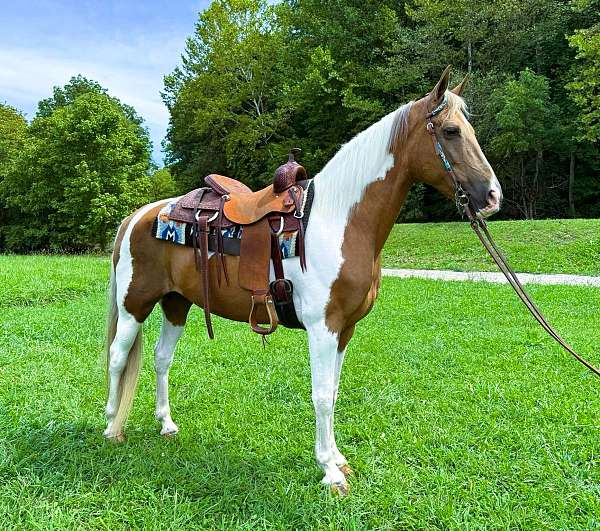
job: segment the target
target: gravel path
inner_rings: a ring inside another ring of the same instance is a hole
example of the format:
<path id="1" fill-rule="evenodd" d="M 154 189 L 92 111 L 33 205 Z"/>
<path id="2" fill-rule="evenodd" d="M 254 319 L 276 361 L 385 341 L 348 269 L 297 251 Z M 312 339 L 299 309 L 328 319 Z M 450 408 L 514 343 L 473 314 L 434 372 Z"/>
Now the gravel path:
<path id="1" fill-rule="evenodd" d="M 499 272 L 461 272 L 442 270 L 398 269 L 383 269 L 382 271 L 383 276 L 388 276 L 404 278 L 420 278 L 437 280 L 460 281 L 480 281 L 496 283 L 508 283 L 503 274 Z M 541 274 L 519 273 L 518 277 L 521 282 L 525 284 L 562 285 L 571 285 L 600 287 L 600 277 L 565 274 Z"/>

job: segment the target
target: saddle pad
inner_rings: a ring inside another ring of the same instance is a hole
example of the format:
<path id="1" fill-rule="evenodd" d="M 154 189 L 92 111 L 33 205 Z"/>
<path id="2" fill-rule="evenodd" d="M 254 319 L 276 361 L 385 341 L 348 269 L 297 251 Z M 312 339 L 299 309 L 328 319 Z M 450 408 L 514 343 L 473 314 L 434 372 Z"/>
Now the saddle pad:
<path id="1" fill-rule="evenodd" d="M 175 207 L 177 200 L 166 204 L 159 212 L 153 224 L 152 231 L 154 237 L 158 239 L 186 246 L 193 247 L 192 235 L 192 224 L 174 221 L 169 219 L 170 213 Z M 297 236 L 297 231 L 292 231 L 288 232 L 283 232 L 279 237 L 280 247 L 283 259 L 297 256 L 296 242 Z M 221 230 L 224 240 L 240 240 L 243 232 L 243 226 L 236 225 Z M 229 247 L 225 241 L 225 251 Z"/>

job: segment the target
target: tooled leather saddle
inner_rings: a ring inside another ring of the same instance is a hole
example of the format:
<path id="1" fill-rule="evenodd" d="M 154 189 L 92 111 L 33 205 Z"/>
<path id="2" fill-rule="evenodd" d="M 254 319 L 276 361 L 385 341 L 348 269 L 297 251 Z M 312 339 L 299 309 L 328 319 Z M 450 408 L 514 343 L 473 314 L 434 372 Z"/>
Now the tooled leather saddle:
<path id="1" fill-rule="evenodd" d="M 274 332 L 279 322 L 290 328 L 304 328 L 297 317 L 293 303 L 293 285 L 284 276 L 279 236 L 283 232 L 296 232 L 296 254 L 299 258 L 302 271 L 306 270 L 304 247 L 305 214 L 304 209 L 307 191 L 310 186 L 305 168 L 294 159 L 301 151 L 295 147 L 289 154 L 288 161 L 276 170 L 272 184 L 259 191 L 255 192 L 239 181 L 222 175 L 212 174 L 204 178 L 208 186 L 196 189 L 181 197 L 169 215 L 170 220 L 191 224 L 195 263 L 202 278 L 205 320 L 209 337 L 214 338 L 210 309 L 211 289 L 209 278 L 209 253 L 213 251 L 217 270 L 217 282 L 220 287 L 223 278 L 228 285 L 230 283 L 224 255 L 236 255 L 240 257 L 238 272 L 238 285 L 250 293 L 252 305 L 248 321 L 253 331 L 264 336 Z M 241 239 L 223 238 L 223 231 L 235 226 L 243 226 Z M 269 322 L 268 327 L 260 326 L 257 317 L 257 312 L 261 306 L 265 307 Z M 270 261 L 272 261 L 276 280 L 269 283 Z"/>

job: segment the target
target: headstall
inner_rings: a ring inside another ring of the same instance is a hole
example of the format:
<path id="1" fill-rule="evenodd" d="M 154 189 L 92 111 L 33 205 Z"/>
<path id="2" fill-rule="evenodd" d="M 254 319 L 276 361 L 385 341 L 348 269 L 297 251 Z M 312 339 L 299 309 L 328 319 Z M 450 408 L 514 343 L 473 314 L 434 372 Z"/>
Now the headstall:
<path id="1" fill-rule="evenodd" d="M 469 195 L 463 188 L 454 171 L 452 164 L 446 155 L 439 141 L 432 119 L 443 111 L 448 106 L 448 98 L 445 94 L 442 102 L 430 112 L 426 114 L 426 129 L 432 139 L 434 149 L 441 161 L 454 191 L 454 197 L 456 205 L 460 213 L 468 218 L 471 227 L 478 237 L 484 247 L 507 279 L 509 283 L 529 311 L 547 333 L 566 350 L 597 376 L 600 376 L 600 371 L 585 359 L 578 355 L 572 347 L 567 343 L 563 339 L 547 321 L 545 317 L 534 303 L 505 257 L 496 244 L 489 230 L 485 220 L 478 210 L 474 208 Z"/>

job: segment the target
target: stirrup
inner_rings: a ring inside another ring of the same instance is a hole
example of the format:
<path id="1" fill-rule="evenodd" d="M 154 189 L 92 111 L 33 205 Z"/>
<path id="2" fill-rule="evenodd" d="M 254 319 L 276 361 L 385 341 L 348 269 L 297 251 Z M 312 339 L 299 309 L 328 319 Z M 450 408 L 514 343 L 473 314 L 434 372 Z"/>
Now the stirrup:
<path id="1" fill-rule="evenodd" d="M 271 334 L 276 330 L 278 323 L 277 315 L 274 306 L 272 298 L 270 294 L 252 294 L 252 304 L 249 319 L 249 323 L 253 331 L 263 336 Z M 259 305 L 265 305 L 269 319 L 269 328 L 260 326 L 257 322 L 255 313 Z"/>

